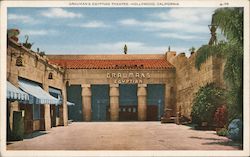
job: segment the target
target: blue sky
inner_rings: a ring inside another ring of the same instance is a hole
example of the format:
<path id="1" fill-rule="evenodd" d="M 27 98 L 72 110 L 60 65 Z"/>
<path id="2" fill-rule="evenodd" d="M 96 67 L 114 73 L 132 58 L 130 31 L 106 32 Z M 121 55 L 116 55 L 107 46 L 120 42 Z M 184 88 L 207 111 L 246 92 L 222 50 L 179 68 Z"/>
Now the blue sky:
<path id="1" fill-rule="evenodd" d="M 188 51 L 193 45 L 196 49 L 209 41 L 210 35 L 208 26 L 211 22 L 211 17 L 215 8 L 41 8 L 8 8 L 8 28 L 18 28 L 20 31 L 20 42 L 25 42 L 24 35 L 29 35 L 29 41 L 34 43 L 32 48 L 35 52 L 38 47 L 47 54 L 122 54 L 124 44 L 127 44 L 129 54 L 142 54 L 165 53 L 168 49 L 169 44 L 173 51 L 190 53 Z"/>

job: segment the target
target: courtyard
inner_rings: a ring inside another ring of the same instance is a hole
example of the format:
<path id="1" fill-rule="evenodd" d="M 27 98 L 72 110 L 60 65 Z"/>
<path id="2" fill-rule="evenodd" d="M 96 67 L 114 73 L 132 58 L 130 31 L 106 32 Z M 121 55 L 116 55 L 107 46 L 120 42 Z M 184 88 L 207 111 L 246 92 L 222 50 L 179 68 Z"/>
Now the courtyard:
<path id="1" fill-rule="evenodd" d="M 162 124 L 157 121 L 153 122 L 74 122 L 65 127 L 54 127 L 48 131 L 40 132 L 36 132 L 31 135 L 26 137 L 23 141 L 10 142 L 7 146 L 7 150 L 240 150 L 239 146 L 225 137 L 218 136 L 215 131 L 205 131 L 195 130 L 188 126 L 184 125 L 178 125 L 170 123 L 166 124 Z"/>

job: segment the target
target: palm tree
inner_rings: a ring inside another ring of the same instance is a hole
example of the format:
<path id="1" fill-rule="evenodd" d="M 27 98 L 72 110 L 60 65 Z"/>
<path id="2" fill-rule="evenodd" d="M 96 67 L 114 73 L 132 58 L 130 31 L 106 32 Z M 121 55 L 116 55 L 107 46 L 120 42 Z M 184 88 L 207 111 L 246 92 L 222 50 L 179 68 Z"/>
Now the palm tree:
<path id="1" fill-rule="evenodd" d="M 221 57 L 225 60 L 224 77 L 228 90 L 228 104 L 230 115 L 230 119 L 237 118 L 242 118 L 243 110 L 243 8 L 220 8 L 215 10 L 214 14 L 212 16 L 212 20 L 211 25 L 217 25 L 221 31 L 222 35 L 224 35 L 227 41 L 221 41 L 217 44 L 204 45 L 197 50 L 197 56 L 195 64 L 196 68 L 199 70 L 202 63 L 203 63 L 211 56 Z"/>

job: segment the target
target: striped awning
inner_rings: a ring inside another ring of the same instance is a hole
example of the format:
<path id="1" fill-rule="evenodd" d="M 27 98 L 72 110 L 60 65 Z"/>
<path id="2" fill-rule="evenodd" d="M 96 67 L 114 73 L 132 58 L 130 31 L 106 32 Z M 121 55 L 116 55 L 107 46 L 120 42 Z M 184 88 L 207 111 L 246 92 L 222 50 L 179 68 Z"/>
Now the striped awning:
<path id="1" fill-rule="evenodd" d="M 49 93 L 53 95 L 53 96 L 57 95 L 58 99 L 60 100 L 60 104 L 56 104 L 59 105 L 63 104 L 62 97 L 62 95 L 61 90 L 55 88 L 49 87 Z M 67 105 L 70 106 L 76 105 L 74 103 L 67 101 Z"/>
<path id="2" fill-rule="evenodd" d="M 47 92 L 42 89 L 39 85 L 30 81 L 23 80 L 19 80 L 19 87 L 24 91 L 30 95 L 32 96 L 30 97 L 35 97 L 34 101 L 29 103 L 40 104 L 60 104 L 60 103 L 59 99 L 56 98 L 52 96 Z"/>
<path id="3" fill-rule="evenodd" d="M 28 101 L 29 99 L 29 95 L 26 93 L 22 91 L 16 87 L 8 81 L 7 82 L 7 99 L 15 100 L 24 101 Z"/>
<path id="4" fill-rule="evenodd" d="M 67 100 L 67 105 L 70 106 L 74 106 L 76 104 L 68 101 Z M 63 104 L 62 98 L 61 100 L 59 97 L 60 103 L 61 104 Z"/>

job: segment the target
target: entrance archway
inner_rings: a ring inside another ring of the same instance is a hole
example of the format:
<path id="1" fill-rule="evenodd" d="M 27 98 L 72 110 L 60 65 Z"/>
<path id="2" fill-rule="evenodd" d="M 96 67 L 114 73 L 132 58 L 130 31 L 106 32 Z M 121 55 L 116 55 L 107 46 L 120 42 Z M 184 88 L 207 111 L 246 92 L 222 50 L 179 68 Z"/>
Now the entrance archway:
<path id="1" fill-rule="evenodd" d="M 160 120 L 161 116 L 162 116 L 164 111 L 164 107 L 165 101 L 164 102 L 165 96 L 165 85 L 163 84 L 148 84 L 147 87 L 147 120 L 149 121 L 153 121 Z"/>
<path id="2" fill-rule="evenodd" d="M 110 117 L 109 96 L 109 86 L 107 85 L 91 85 L 91 94 L 92 92 L 91 100 L 92 104 L 91 102 L 92 117 L 92 121 L 109 121 Z"/>
<path id="3" fill-rule="evenodd" d="M 68 113 L 69 117 L 67 117 L 71 120 L 76 121 L 83 121 L 83 120 L 82 116 L 83 118 L 82 105 L 82 97 L 81 92 L 82 90 L 81 85 L 70 85 L 72 86 L 67 86 L 67 100 L 74 103 L 76 105 L 70 106 L 68 106 Z"/>
<path id="4" fill-rule="evenodd" d="M 120 103 L 119 110 L 119 120 L 122 121 L 137 121 L 138 119 L 138 113 L 137 108 L 138 104 L 137 91 L 137 84 L 121 84 L 119 87 L 119 94 L 120 92 L 119 101 L 119 105 Z"/>

